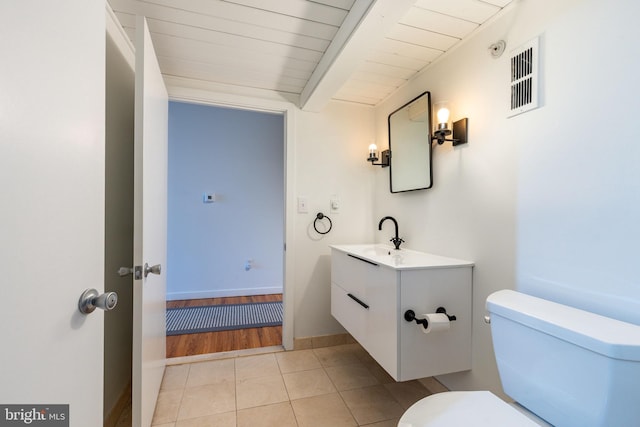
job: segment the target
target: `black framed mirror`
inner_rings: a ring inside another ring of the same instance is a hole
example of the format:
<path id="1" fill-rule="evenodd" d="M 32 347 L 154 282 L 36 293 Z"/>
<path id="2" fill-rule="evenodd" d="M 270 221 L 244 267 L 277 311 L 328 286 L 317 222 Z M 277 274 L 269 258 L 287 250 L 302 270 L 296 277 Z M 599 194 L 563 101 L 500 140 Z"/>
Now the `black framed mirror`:
<path id="1" fill-rule="evenodd" d="M 431 117 L 431 103 L 430 92 L 424 92 L 388 115 L 389 148 L 391 152 L 390 165 L 390 192 L 394 193 L 418 190 L 431 188 L 433 184 L 432 173 Z"/>

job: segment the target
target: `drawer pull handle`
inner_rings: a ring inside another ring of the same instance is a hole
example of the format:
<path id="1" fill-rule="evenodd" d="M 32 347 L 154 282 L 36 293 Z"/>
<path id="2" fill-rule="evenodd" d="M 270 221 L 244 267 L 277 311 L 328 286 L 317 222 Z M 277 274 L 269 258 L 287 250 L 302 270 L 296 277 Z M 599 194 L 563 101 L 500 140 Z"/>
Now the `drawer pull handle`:
<path id="1" fill-rule="evenodd" d="M 351 254 L 347 254 L 348 256 L 364 262 L 375 266 L 378 266 L 378 264 L 374 262 L 367 260 Z"/>
<path id="2" fill-rule="evenodd" d="M 350 293 L 348 293 L 347 296 L 353 300 L 366 309 L 369 309 L 369 305 L 368 305 Z"/>

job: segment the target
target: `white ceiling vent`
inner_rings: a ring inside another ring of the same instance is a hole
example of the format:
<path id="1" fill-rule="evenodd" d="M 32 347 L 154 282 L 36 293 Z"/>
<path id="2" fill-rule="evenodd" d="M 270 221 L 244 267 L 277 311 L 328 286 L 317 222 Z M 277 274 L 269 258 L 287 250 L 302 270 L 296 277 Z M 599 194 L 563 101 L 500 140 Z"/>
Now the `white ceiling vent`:
<path id="1" fill-rule="evenodd" d="M 537 37 L 515 49 L 511 52 L 510 61 L 511 80 L 510 85 L 510 109 L 508 117 L 512 117 L 519 114 L 535 109 L 539 106 L 538 87 L 539 75 L 538 66 L 539 38 Z"/>

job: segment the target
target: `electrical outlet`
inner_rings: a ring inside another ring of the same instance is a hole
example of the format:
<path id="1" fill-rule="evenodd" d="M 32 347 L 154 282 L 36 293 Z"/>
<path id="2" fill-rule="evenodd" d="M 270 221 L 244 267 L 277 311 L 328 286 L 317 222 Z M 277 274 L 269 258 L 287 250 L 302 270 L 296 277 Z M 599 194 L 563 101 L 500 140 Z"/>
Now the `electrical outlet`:
<path id="1" fill-rule="evenodd" d="M 215 193 L 204 193 L 203 196 L 203 203 L 212 203 L 216 202 L 217 196 Z"/>

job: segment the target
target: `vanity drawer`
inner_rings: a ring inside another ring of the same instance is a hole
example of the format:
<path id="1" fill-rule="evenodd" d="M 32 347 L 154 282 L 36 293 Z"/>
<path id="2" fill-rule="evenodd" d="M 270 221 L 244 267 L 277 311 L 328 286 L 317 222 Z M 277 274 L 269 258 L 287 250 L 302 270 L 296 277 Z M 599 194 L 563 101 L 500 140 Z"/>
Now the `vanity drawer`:
<path id="1" fill-rule="evenodd" d="M 366 293 L 366 284 L 370 277 L 374 277 L 380 268 L 377 264 L 334 250 L 332 253 L 331 276 L 331 282 L 336 284 L 348 292 L 358 295 L 364 296 Z"/>
<path id="2" fill-rule="evenodd" d="M 350 293 L 332 282 L 331 287 L 331 314 L 357 341 L 362 342 L 365 338 L 367 329 L 368 309 L 366 302 Z"/>

